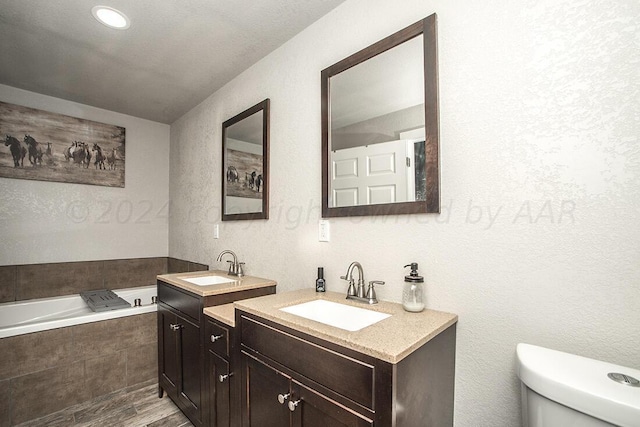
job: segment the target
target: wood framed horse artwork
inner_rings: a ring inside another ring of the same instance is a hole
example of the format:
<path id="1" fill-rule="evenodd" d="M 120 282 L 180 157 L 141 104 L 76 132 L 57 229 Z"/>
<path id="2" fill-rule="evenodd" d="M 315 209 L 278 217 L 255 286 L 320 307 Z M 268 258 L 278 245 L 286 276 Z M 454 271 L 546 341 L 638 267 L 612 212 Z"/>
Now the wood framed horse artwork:
<path id="1" fill-rule="evenodd" d="M 0 135 L 4 135 L 4 147 L 0 146 L 0 177 L 116 187 L 125 187 L 125 139 L 126 131 L 123 127 L 8 103 L 0 102 Z"/>

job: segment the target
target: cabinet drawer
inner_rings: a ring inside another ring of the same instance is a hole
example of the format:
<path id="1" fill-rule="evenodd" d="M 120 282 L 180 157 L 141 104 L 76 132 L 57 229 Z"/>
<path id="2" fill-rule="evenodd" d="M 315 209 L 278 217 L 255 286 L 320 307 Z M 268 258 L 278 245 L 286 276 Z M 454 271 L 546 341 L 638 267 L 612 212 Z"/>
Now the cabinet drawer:
<path id="1" fill-rule="evenodd" d="M 229 347 L 230 341 L 230 331 L 228 327 L 225 327 L 217 323 L 207 319 L 205 342 L 208 348 L 218 355 L 226 359 L 229 357 L 230 351 Z"/>
<path id="2" fill-rule="evenodd" d="M 242 315 L 240 328 L 242 344 L 317 383 L 322 385 L 367 408 L 374 409 L 374 366 L 363 361 L 345 355 L 272 327 L 257 320 Z"/>
<path id="3" fill-rule="evenodd" d="M 158 300 L 163 303 L 189 316 L 199 324 L 202 310 L 201 305 L 201 301 L 199 297 L 180 290 L 172 286 L 158 280 Z"/>

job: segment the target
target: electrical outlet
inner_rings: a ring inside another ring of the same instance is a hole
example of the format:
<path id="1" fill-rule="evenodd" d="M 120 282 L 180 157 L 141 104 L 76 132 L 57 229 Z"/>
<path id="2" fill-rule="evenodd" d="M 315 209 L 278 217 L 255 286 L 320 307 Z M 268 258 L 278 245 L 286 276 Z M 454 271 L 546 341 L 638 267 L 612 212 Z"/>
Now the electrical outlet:
<path id="1" fill-rule="evenodd" d="M 219 239 L 219 224 L 215 224 L 214 227 L 213 234 L 213 238 L 215 239 Z"/>
<path id="2" fill-rule="evenodd" d="M 329 221 L 325 220 L 320 220 L 319 223 L 319 241 L 322 242 L 329 242 L 330 240 L 330 225 Z"/>

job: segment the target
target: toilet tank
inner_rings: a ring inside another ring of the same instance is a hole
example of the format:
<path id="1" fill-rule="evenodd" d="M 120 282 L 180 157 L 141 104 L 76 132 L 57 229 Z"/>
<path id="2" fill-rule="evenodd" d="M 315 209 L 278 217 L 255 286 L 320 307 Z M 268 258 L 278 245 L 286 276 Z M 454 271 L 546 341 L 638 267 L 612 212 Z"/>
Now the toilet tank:
<path id="1" fill-rule="evenodd" d="M 522 383 L 523 413 L 523 423 L 525 427 L 602 427 L 607 426 L 640 427 L 640 381 L 640 370 L 621 366 L 528 344 L 517 344 L 517 361 L 518 375 Z"/>

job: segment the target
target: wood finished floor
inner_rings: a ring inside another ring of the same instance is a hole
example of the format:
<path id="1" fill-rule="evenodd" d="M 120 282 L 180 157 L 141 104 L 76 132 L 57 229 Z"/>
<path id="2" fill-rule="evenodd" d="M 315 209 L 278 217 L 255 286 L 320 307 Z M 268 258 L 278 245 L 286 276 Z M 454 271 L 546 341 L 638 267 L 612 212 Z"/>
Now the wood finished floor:
<path id="1" fill-rule="evenodd" d="M 162 399 L 158 398 L 158 387 L 156 382 L 147 382 L 127 389 L 118 391 L 65 409 L 45 417 L 20 424 L 15 427 L 65 427 L 69 426 L 78 427 L 194 427 L 191 423 L 165 394 Z"/>

